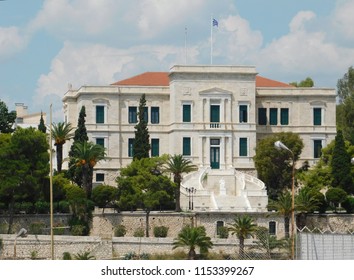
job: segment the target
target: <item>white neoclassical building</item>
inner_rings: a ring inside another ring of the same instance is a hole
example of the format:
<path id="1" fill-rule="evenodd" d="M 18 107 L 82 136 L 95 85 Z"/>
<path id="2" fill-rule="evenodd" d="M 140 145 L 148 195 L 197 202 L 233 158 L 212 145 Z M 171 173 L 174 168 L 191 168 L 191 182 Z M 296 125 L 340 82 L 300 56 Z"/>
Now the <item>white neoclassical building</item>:
<path id="1" fill-rule="evenodd" d="M 146 95 L 146 114 L 151 143 L 151 156 L 166 154 L 182 154 L 200 167 L 198 172 L 186 176 L 182 193 L 182 206 L 189 209 L 249 211 L 265 211 L 267 202 L 266 187 L 255 176 L 253 158 L 258 140 L 273 133 L 287 131 L 298 133 L 305 144 L 301 158 L 301 162 L 306 160 L 312 165 L 319 158 L 321 149 L 334 139 L 336 132 L 335 118 L 336 98 L 335 90 L 327 88 L 298 88 L 259 76 L 254 66 L 183 66 L 175 65 L 167 72 L 148 72 L 105 86 L 83 86 L 77 90 L 69 89 L 65 94 L 63 99 L 65 120 L 75 126 L 82 106 L 86 108 L 86 125 L 90 141 L 104 145 L 107 151 L 108 160 L 99 163 L 95 169 L 94 182 L 113 185 L 120 168 L 130 163 L 133 155 L 134 127 L 137 122 L 137 113 L 140 97 Z"/>

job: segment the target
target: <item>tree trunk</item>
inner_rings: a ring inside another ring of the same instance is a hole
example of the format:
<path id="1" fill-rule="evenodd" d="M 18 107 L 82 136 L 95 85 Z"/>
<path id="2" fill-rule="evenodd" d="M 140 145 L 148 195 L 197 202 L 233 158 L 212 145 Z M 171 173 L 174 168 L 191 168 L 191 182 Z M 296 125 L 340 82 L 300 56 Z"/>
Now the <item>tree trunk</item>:
<path id="1" fill-rule="evenodd" d="M 63 145 L 61 144 L 57 144 L 56 146 L 56 150 L 57 156 L 56 154 L 57 160 L 57 169 L 58 173 L 60 173 L 62 169 L 62 163 L 63 159 L 62 161 L 63 155 Z"/>
<path id="2" fill-rule="evenodd" d="M 239 256 L 241 260 L 244 259 L 244 239 L 245 238 L 241 237 L 239 239 L 240 244 L 239 245 Z"/>
<path id="3" fill-rule="evenodd" d="M 12 232 L 13 221 L 14 215 L 14 208 L 15 200 L 13 196 L 9 205 L 9 222 L 7 234 L 11 234 Z"/>
<path id="4" fill-rule="evenodd" d="M 191 260 L 195 260 L 196 258 L 196 253 L 194 247 L 191 247 L 188 254 L 188 259 Z"/>
<path id="5" fill-rule="evenodd" d="M 175 190 L 175 194 L 176 204 L 175 211 L 177 212 L 181 212 L 182 210 L 180 204 L 180 182 L 176 182 L 177 184 L 177 186 Z"/>
<path id="6" fill-rule="evenodd" d="M 149 237 L 149 218 L 150 210 L 146 210 L 146 237 Z"/>

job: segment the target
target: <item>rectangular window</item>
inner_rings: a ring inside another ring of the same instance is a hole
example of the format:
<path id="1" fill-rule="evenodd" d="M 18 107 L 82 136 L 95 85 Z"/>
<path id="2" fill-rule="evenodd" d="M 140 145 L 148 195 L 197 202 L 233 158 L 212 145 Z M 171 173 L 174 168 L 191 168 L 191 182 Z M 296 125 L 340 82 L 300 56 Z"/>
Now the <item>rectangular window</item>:
<path id="1" fill-rule="evenodd" d="M 191 138 L 189 137 L 183 137 L 183 149 L 182 154 L 185 156 L 190 156 L 191 154 Z"/>
<path id="2" fill-rule="evenodd" d="M 321 125 L 322 123 L 322 109 L 320 108 L 313 108 L 313 124 L 316 125 Z"/>
<path id="3" fill-rule="evenodd" d="M 276 235 L 276 222 L 274 221 L 270 221 L 269 224 L 269 234 L 272 235 Z"/>
<path id="4" fill-rule="evenodd" d="M 136 139 L 133 138 L 129 138 L 128 141 L 128 155 L 129 157 L 133 157 L 134 155 L 133 148 L 134 144 L 134 140 Z"/>
<path id="5" fill-rule="evenodd" d="M 239 141 L 239 156 L 248 156 L 248 139 L 246 138 L 240 138 Z"/>
<path id="6" fill-rule="evenodd" d="M 158 124 L 159 122 L 159 107 L 151 107 L 151 123 L 154 124 Z"/>
<path id="7" fill-rule="evenodd" d="M 96 182 L 104 182 L 105 176 L 105 174 L 101 173 L 96 173 Z"/>
<path id="8" fill-rule="evenodd" d="M 248 121 L 248 106 L 246 105 L 240 105 L 239 108 L 239 122 L 242 123 L 247 123 Z"/>
<path id="9" fill-rule="evenodd" d="M 104 123 L 104 106 L 96 106 L 96 123 Z"/>
<path id="10" fill-rule="evenodd" d="M 258 124 L 261 125 L 266 125 L 267 123 L 267 109 L 265 108 L 258 108 Z"/>
<path id="11" fill-rule="evenodd" d="M 129 107 L 128 116 L 128 122 L 131 123 L 137 123 L 137 107 Z"/>
<path id="12" fill-rule="evenodd" d="M 155 157 L 159 156 L 159 139 L 151 139 L 151 156 L 153 157 L 157 156 Z"/>
<path id="13" fill-rule="evenodd" d="M 183 107 L 183 120 L 181 121 L 186 122 L 191 122 L 191 105 L 189 104 L 184 104 Z"/>
<path id="14" fill-rule="evenodd" d="M 96 138 L 96 144 L 99 145 L 103 146 L 103 148 L 105 143 L 104 138 Z"/>
<path id="15" fill-rule="evenodd" d="M 143 117 L 144 121 L 147 123 L 148 123 L 148 107 L 144 107 L 144 108 L 143 112 L 144 110 Z"/>
<path id="16" fill-rule="evenodd" d="M 270 108 L 270 125 L 277 125 L 278 113 L 278 109 L 276 108 Z"/>
<path id="17" fill-rule="evenodd" d="M 314 158 L 319 158 L 321 157 L 322 149 L 322 140 L 314 140 Z"/>
<path id="18" fill-rule="evenodd" d="M 287 108 L 282 108 L 280 109 L 281 114 L 280 119 L 281 117 L 280 121 L 281 125 L 288 125 L 289 123 L 289 109 Z"/>

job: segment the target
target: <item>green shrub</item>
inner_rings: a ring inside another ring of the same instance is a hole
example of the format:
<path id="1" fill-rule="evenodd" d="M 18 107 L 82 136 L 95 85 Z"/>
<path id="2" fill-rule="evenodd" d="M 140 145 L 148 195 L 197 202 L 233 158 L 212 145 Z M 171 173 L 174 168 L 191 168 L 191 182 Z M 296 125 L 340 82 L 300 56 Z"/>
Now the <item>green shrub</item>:
<path id="1" fill-rule="evenodd" d="M 145 235 L 144 229 L 142 228 L 137 228 L 134 232 L 133 236 L 136 237 L 144 237 Z"/>
<path id="2" fill-rule="evenodd" d="M 222 239 L 227 239 L 229 235 L 229 231 L 227 227 L 222 226 L 218 228 L 218 237 Z"/>
<path id="3" fill-rule="evenodd" d="M 143 253 L 139 255 L 138 255 L 134 252 L 130 252 L 126 254 L 125 254 L 123 258 L 125 260 L 149 260 L 150 258 L 149 254 L 145 253 Z"/>
<path id="4" fill-rule="evenodd" d="M 347 196 L 346 200 L 341 204 L 343 208 L 348 212 L 346 213 L 354 213 L 354 197 L 350 196 Z"/>
<path id="5" fill-rule="evenodd" d="M 1 223 L 0 226 L 0 234 L 7 234 L 8 228 L 8 224 L 6 223 Z"/>
<path id="6" fill-rule="evenodd" d="M 52 226 L 54 227 L 53 230 L 53 234 L 56 235 L 63 235 L 65 232 L 65 228 L 61 228 L 64 227 L 64 224 L 63 224 L 59 222 L 57 223 L 56 223 Z"/>
<path id="7" fill-rule="evenodd" d="M 32 234 L 39 235 L 43 234 L 43 232 L 46 226 L 45 223 L 41 222 L 34 222 L 30 224 L 29 229 L 29 233 Z"/>
<path id="8" fill-rule="evenodd" d="M 32 202 L 23 202 L 21 205 L 20 210 L 26 213 L 27 214 L 33 214 L 35 210 L 35 206 L 34 205 Z"/>
<path id="9" fill-rule="evenodd" d="M 154 235 L 155 237 L 159 237 L 163 238 L 167 237 L 168 232 L 169 228 L 164 226 L 156 226 L 155 228 L 154 226 L 153 232 L 154 230 Z"/>
<path id="10" fill-rule="evenodd" d="M 68 252 L 64 252 L 63 255 L 63 260 L 72 260 L 72 257 L 70 253 Z"/>
<path id="11" fill-rule="evenodd" d="M 73 225 L 71 228 L 71 234 L 74 236 L 83 236 L 85 235 L 86 227 L 84 225 L 76 224 L 78 225 Z"/>
<path id="12" fill-rule="evenodd" d="M 41 214 L 48 214 L 50 211 L 50 203 L 45 201 L 38 201 L 36 202 L 35 203 L 35 209 L 36 213 Z"/>
<path id="13" fill-rule="evenodd" d="M 118 225 L 115 227 L 114 234 L 115 237 L 121 237 L 125 236 L 126 232 L 126 230 L 125 226 L 120 224 L 121 225 Z"/>
<path id="14" fill-rule="evenodd" d="M 74 255 L 74 259 L 77 260 L 93 260 L 96 258 L 88 251 L 87 251 L 83 253 L 78 253 Z"/>
<path id="15" fill-rule="evenodd" d="M 63 201 L 59 201 L 56 205 L 56 211 L 60 213 L 70 213 L 70 203 L 68 201 L 62 200 Z"/>

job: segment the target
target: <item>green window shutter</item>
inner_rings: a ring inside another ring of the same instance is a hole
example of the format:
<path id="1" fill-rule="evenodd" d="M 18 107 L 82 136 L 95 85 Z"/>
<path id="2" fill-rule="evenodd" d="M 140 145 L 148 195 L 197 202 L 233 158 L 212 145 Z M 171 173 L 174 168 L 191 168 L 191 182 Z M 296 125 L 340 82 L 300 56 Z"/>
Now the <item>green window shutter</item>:
<path id="1" fill-rule="evenodd" d="M 246 138 L 240 138 L 239 141 L 239 156 L 248 156 L 248 139 Z"/>
<path id="2" fill-rule="evenodd" d="M 221 122 L 220 121 L 220 106 L 218 105 L 211 105 L 210 108 L 210 122 L 217 123 Z"/>
<path id="3" fill-rule="evenodd" d="M 104 106 L 96 106 L 96 123 L 104 123 Z"/>
<path id="4" fill-rule="evenodd" d="M 154 124 L 158 124 L 159 122 L 159 107 L 151 107 L 151 123 Z"/>
<path id="5" fill-rule="evenodd" d="M 322 123 L 322 109 L 320 108 L 314 108 L 313 111 L 313 124 L 316 125 L 321 125 Z"/>
<path id="6" fill-rule="evenodd" d="M 186 122 L 191 122 L 191 105 L 189 104 L 184 104 L 183 107 L 183 120 L 181 121 Z"/>
<path id="7" fill-rule="evenodd" d="M 131 123 L 137 123 L 137 107 L 129 107 L 128 118 L 128 122 Z"/>
<path id="8" fill-rule="evenodd" d="M 281 108 L 281 116 L 280 116 L 281 118 L 280 123 L 281 121 L 281 125 L 288 125 L 289 123 L 289 109 L 287 108 Z"/>
<path id="9" fill-rule="evenodd" d="M 322 140 L 314 140 L 314 158 L 320 158 L 322 153 Z"/>
<path id="10" fill-rule="evenodd" d="M 239 122 L 242 123 L 247 123 L 248 121 L 248 106 L 246 105 L 240 105 L 239 108 Z"/>
<path id="11" fill-rule="evenodd" d="M 155 157 L 159 156 L 159 139 L 151 139 L 151 156 L 153 157 L 157 156 Z"/>
<path id="12" fill-rule="evenodd" d="M 134 140 L 136 139 L 132 138 L 129 138 L 128 141 L 128 155 L 129 157 L 133 157 L 134 155 L 133 147 L 134 145 Z"/>
<path id="13" fill-rule="evenodd" d="M 186 156 L 190 156 L 191 154 L 191 138 L 189 137 L 183 137 L 183 149 L 182 154 Z"/>
<path id="14" fill-rule="evenodd" d="M 99 145 L 103 146 L 104 148 L 104 141 L 105 143 L 104 138 L 96 138 L 96 144 Z"/>
<path id="15" fill-rule="evenodd" d="M 258 124 L 261 125 L 266 125 L 267 123 L 267 109 L 265 108 L 258 108 Z"/>
<path id="16" fill-rule="evenodd" d="M 270 108 L 270 125 L 277 125 L 278 111 L 278 109 L 276 108 Z"/>

